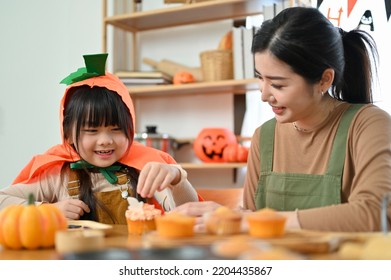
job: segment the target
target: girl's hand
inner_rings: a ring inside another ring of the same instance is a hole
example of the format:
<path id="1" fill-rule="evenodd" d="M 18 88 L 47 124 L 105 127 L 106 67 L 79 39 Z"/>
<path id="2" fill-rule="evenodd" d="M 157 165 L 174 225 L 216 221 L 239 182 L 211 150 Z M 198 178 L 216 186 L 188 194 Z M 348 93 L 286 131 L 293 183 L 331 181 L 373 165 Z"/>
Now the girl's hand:
<path id="1" fill-rule="evenodd" d="M 154 162 L 148 162 L 141 171 L 139 177 L 137 187 L 137 193 L 144 197 L 152 197 L 156 191 L 160 191 L 172 185 L 176 184 L 180 181 L 181 177 L 181 173 L 177 167 L 172 165 L 162 163 Z"/>
<path id="2" fill-rule="evenodd" d="M 82 201 L 78 199 L 66 199 L 53 204 L 63 213 L 67 219 L 78 220 L 79 220 L 82 215 L 84 215 L 85 212 L 89 213 L 91 211 L 90 210 L 87 204 L 86 204 Z"/>

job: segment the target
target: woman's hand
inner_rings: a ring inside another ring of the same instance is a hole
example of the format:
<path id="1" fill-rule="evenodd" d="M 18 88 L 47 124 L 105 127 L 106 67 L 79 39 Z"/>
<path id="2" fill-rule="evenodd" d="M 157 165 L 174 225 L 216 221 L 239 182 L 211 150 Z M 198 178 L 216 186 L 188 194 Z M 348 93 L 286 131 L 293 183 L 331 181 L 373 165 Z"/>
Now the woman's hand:
<path id="1" fill-rule="evenodd" d="M 79 220 L 81 216 L 83 216 L 85 212 L 89 213 L 91 211 L 90 210 L 87 204 L 86 204 L 82 201 L 78 199 L 66 199 L 53 204 L 63 213 L 67 219 L 78 220 Z"/>
<path id="2" fill-rule="evenodd" d="M 291 211 L 287 212 L 279 212 L 279 213 L 287 218 L 285 228 L 288 229 L 301 229 L 301 227 L 298 218 L 298 211 Z"/>
<path id="3" fill-rule="evenodd" d="M 213 201 L 203 201 L 201 202 L 188 202 L 177 207 L 172 210 L 171 212 L 179 212 L 185 215 L 191 216 L 195 216 L 196 217 L 196 221 L 194 229 L 197 232 L 201 232 L 205 231 L 204 214 L 214 211 L 216 209 L 221 206 L 221 205 Z"/>
<path id="4" fill-rule="evenodd" d="M 152 197 L 156 191 L 161 191 L 169 186 L 177 184 L 181 179 L 181 173 L 178 167 L 171 165 L 162 163 L 154 162 L 148 162 L 141 171 L 139 177 L 137 187 L 137 193 L 144 197 Z"/>
<path id="5" fill-rule="evenodd" d="M 206 213 L 214 211 L 216 209 L 221 206 L 221 205 L 213 201 L 202 201 L 200 202 L 188 202 L 177 207 L 172 210 L 174 212 L 179 212 L 185 215 L 194 216 L 199 217 L 197 216 L 202 216 Z"/>

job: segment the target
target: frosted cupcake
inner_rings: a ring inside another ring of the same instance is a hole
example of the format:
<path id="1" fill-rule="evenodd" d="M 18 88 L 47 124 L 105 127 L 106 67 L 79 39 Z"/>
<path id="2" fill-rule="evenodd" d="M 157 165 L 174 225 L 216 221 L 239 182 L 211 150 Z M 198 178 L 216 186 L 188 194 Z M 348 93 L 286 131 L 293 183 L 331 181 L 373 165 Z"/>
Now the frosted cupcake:
<path id="1" fill-rule="evenodd" d="M 154 205 L 141 202 L 137 201 L 134 197 L 128 197 L 129 206 L 125 214 L 127 222 L 128 229 L 128 233 L 132 235 L 141 235 L 145 233 L 156 229 L 155 218 L 161 215 L 161 210 L 155 208 Z"/>

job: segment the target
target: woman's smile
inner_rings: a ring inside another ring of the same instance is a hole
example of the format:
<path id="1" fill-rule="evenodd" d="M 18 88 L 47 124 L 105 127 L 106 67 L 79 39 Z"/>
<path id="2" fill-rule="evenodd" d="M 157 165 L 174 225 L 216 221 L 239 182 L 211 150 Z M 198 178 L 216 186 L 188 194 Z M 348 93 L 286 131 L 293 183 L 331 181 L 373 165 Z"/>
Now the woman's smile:
<path id="1" fill-rule="evenodd" d="M 285 109 L 285 107 L 281 107 L 271 106 L 272 107 L 272 111 L 276 114 L 278 115 L 282 114 Z"/>

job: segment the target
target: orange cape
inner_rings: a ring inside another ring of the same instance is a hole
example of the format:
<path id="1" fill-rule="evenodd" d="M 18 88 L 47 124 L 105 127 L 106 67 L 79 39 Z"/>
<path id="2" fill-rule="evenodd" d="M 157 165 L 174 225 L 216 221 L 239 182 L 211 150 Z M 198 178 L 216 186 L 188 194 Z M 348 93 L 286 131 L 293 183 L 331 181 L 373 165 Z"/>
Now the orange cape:
<path id="1" fill-rule="evenodd" d="M 63 164 L 69 162 L 79 161 L 80 157 L 68 143 L 63 138 L 63 143 L 52 147 L 44 153 L 33 157 L 30 161 L 21 171 L 14 180 L 12 184 L 33 182 L 32 181 L 48 168 Z M 128 90 L 124 84 L 113 74 L 106 72 L 106 75 L 91 78 L 78 82 L 72 84 L 68 86 L 62 99 L 60 105 L 60 114 L 61 134 L 63 137 L 63 127 L 62 129 L 64 106 L 65 100 L 70 88 L 86 85 L 92 87 L 96 86 L 103 87 L 118 93 L 128 108 L 133 119 L 133 125 L 135 128 L 135 115 L 133 103 Z M 119 162 L 128 166 L 141 170 L 146 163 L 152 161 L 173 164 L 177 163 L 170 155 L 159 150 L 147 147 L 137 142 L 133 142 L 129 151 L 124 157 L 119 160 Z"/>

